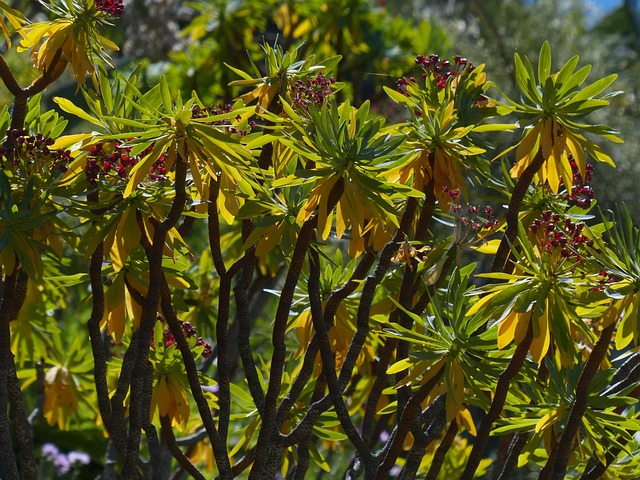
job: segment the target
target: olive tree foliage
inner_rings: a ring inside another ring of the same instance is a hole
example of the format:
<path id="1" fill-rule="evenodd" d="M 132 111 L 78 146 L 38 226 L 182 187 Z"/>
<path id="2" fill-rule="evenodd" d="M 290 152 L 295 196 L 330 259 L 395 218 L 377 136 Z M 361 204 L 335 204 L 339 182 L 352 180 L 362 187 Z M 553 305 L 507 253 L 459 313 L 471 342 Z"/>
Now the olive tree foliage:
<path id="1" fill-rule="evenodd" d="M 368 57 L 366 22 L 384 13 L 359 0 L 330 0 L 325 8 L 336 16 L 322 16 L 323 4 L 280 3 L 272 14 L 288 48 L 241 37 L 252 57 L 244 67 L 202 58 L 203 78 L 162 76 L 145 86 L 140 68 L 124 73 L 110 67 L 117 45 L 105 35 L 124 10 L 116 0 L 61 0 L 45 4 L 52 16 L 36 23 L 1 1 L 3 40 L 40 73 L 24 87 L 0 55 L 0 77 L 14 100 L 0 112 L 2 140 L 0 163 L 0 475 L 5 479 L 39 478 L 43 460 L 36 446 L 53 438 L 63 447 L 88 450 L 102 478 L 307 478 L 324 474 L 349 478 L 472 478 L 486 473 L 502 480 L 530 474 L 546 479 L 638 478 L 639 379 L 640 232 L 625 209 L 605 214 L 594 212 L 593 162 L 609 168 L 615 163 L 602 144 L 621 141 L 615 129 L 585 120 L 609 105 L 615 75 L 589 79 L 591 67 L 573 56 L 554 68 L 549 43 L 544 41 L 536 57 L 514 53 L 513 66 L 517 97 L 493 85 L 487 68 L 464 57 L 417 53 L 412 68 L 381 86 L 385 108 L 360 97 L 363 78 L 349 72 L 358 65 L 402 70 L 387 57 Z M 77 85 L 77 97 L 54 96 L 58 110 L 43 110 L 40 94 L 68 71 Z M 201 41 L 217 29 L 208 30 L 216 3 L 203 2 L 189 29 Z M 227 81 L 207 90 L 231 101 L 212 105 L 187 84 L 206 79 Z M 240 2 L 232 4 L 249 29 L 261 22 L 241 15 L 248 7 Z M 82 119 L 84 127 L 66 131 L 70 118 Z M 341 56 L 359 45 L 361 55 Z M 336 48 L 325 41 L 342 37 Z"/>

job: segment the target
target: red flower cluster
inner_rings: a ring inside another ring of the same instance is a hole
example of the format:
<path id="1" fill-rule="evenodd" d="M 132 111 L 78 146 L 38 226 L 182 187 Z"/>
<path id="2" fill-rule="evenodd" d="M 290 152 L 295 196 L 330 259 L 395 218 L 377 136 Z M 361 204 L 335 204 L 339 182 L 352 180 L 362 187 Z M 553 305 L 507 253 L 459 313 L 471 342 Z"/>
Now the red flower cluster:
<path id="1" fill-rule="evenodd" d="M 486 206 L 484 209 L 484 217 L 480 217 L 481 209 L 479 206 L 471 205 L 466 208 L 466 216 L 463 212 L 463 207 L 457 202 L 461 193 L 459 189 L 448 189 L 448 187 L 444 187 L 443 192 L 448 194 L 449 196 L 454 202 L 450 207 L 450 210 L 459 218 L 461 223 L 475 232 L 482 230 L 486 230 L 494 228 L 499 225 L 499 220 L 495 217 L 492 206 Z"/>
<path id="2" fill-rule="evenodd" d="M 69 164 L 72 159 L 70 151 L 61 149 L 55 150 L 48 148 L 55 143 L 53 139 L 45 137 L 41 134 L 28 136 L 28 131 L 19 129 L 12 129 L 7 132 L 7 139 L 0 147 L 0 167 L 4 166 L 6 161 L 13 167 L 17 167 L 21 159 L 30 164 L 37 160 L 42 163 L 49 166 L 51 171 L 57 170 L 62 173 L 66 172 Z"/>
<path id="3" fill-rule="evenodd" d="M 184 322 L 180 321 L 181 326 L 186 338 L 196 337 L 197 333 L 196 328 L 188 322 Z M 205 346 L 202 355 L 205 358 L 209 358 L 213 352 L 212 346 L 200 337 L 198 337 L 196 341 L 197 346 Z M 174 335 L 168 327 L 163 333 L 164 343 L 165 349 L 174 345 L 176 341 Z M 153 340 L 150 347 L 155 348 Z"/>
<path id="4" fill-rule="evenodd" d="M 124 10 L 123 0 L 94 0 L 94 5 L 96 9 L 100 11 L 109 15 L 118 17 L 121 16 Z"/>
<path id="5" fill-rule="evenodd" d="M 595 193 L 590 185 L 588 185 L 592 180 L 594 167 L 590 164 L 586 164 L 585 178 L 583 180 L 578 167 L 573 157 L 570 157 L 569 160 L 571 165 L 573 176 L 571 192 L 568 193 L 564 196 L 579 207 L 587 210 L 591 205 L 592 200 L 595 198 Z"/>
<path id="6" fill-rule="evenodd" d="M 432 54 L 427 57 L 421 55 L 415 58 L 416 63 L 422 67 L 425 72 L 421 75 L 425 78 L 429 75 L 433 75 L 438 89 L 444 89 L 449 79 L 464 72 L 469 73 L 475 69 L 474 65 L 465 58 L 458 55 L 453 57 L 453 64 L 448 60 L 443 60 L 437 54 Z"/>
<path id="7" fill-rule="evenodd" d="M 534 220 L 533 224 L 530 226 L 529 231 L 536 234 L 543 249 L 550 251 L 559 249 L 561 256 L 565 258 L 573 257 L 578 261 L 582 261 L 582 256 L 578 253 L 580 248 L 592 245 L 592 241 L 582 234 L 584 223 L 574 223 L 568 218 L 562 219 L 559 214 L 554 214 L 550 211 L 544 211 L 541 218 Z"/>
<path id="8" fill-rule="evenodd" d="M 315 77 L 309 77 L 295 81 L 291 86 L 292 103 L 294 107 L 304 111 L 308 110 L 309 103 L 319 108 L 323 105 L 332 93 L 331 87 L 337 80 L 332 77 L 325 77 L 323 73 L 319 72 Z"/>
<path id="9" fill-rule="evenodd" d="M 105 150 L 105 144 L 99 142 L 91 148 L 90 153 L 85 168 L 86 177 L 91 185 L 95 185 L 99 176 L 109 177 L 110 176 L 121 179 L 128 179 L 130 170 L 133 166 L 137 164 L 139 160 L 150 154 L 153 149 L 153 144 L 148 147 L 138 155 L 131 155 L 132 147 L 126 145 L 121 142 L 116 142 L 112 154 Z M 165 156 L 161 155 L 154 163 L 149 174 L 149 179 L 157 182 L 166 180 Z"/>

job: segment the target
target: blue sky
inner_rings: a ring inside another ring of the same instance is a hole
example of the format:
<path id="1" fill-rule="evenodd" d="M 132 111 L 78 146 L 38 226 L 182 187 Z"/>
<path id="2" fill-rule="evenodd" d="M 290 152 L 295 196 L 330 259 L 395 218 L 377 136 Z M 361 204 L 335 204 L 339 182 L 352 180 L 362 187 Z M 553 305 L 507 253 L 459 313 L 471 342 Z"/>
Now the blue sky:
<path id="1" fill-rule="evenodd" d="M 595 22 L 602 16 L 623 4 L 623 0 L 583 0 L 583 4 L 586 6 L 587 12 L 591 14 L 589 21 L 590 24 Z"/>

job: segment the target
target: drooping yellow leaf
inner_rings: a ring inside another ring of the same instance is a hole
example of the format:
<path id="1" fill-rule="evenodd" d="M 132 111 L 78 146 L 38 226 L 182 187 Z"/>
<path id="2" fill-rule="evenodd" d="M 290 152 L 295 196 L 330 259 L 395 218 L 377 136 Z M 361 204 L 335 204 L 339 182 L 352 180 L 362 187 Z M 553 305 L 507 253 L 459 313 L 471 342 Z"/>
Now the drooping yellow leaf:
<path id="1" fill-rule="evenodd" d="M 539 364 L 541 363 L 549 348 L 550 344 L 549 319 L 548 318 L 548 308 L 544 312 L 539 318 L 535 320 L 538 324 L 539 335 L 533 338 L 530 348 L 530 352 L 534 361 Z"/>
<path id="2" fill-rule="evenodd" d="M 525 312 L 527 313 L 522 313 L 520 318 L 516 326 L 513 338 L 516 344 L 519 345 L 525 337 L 527 333 L 529 327 L 529 323 L 531 320 L 531 312 Z"/>
<path id="3" fill-rule="evenodd" d="M 460 410 L 463 406 L 464 394 L 464 385 L 465 385 L 463 369 L 457 360 L 453 359 L 448 363 L 448 374 L 446 380 L 448 387 L 446 399 L 446 420 L 448 422 L 455 418 Z"/>
<path id="4" fill-rule="evenodd" d="M 547 118 L 542 120 L 542 124 L 540 141 L 541 143 L 542 154 L 546 161 L 548 159 L 552 156 L 552 150 L 554 142 L 554 137 L 553 130 L 554 122 L 552 118 Z"/>
<path id="5" fill-rule="evenodd" d="M 529 130 L 516 149 L 516 161 L 510 172 L 510 175 L 515 178 L 519 178 L 521 174 L 526 168 L 535 154 L 537 150 L 540 138 L 540 134 L 542 126 L 542 122 L 540 122 Z"/>
<path id="6" fill-rule="evenodd" d="M 477 433 L 474 421 L 470 412 L 465 406 L 458 413 L 457 417 L 459 421 L 462 425 L 468 432 L 471 436 L 476 436 Z"/>
<path id="7" fill-rule="evenodd" d="M 638 337 L 637 326 L 637 315 L 631 315 L 629 310 L 637 310 L 639 295 L 628 295 L 621 299 L 614 301 L 610 308 L 606 311 L 602 318 L 604 326 L 610 325 L 611 323 L 616 321 L 622 316 L 620 323 L 616 332 L 615 343 L 617 350 L 622 350 L 628 346 L 632 341 Z"/>
<path id="8" fill-rule="evenodd" d="M 515 331 L 518 323 L 522 321 L 522 314 L 514 311 L 512 311 L 503 319 L 498 328 L 498 338 L 497 340 L 498 348 L 501 349 L 509 345 L 514 338 Z"/>

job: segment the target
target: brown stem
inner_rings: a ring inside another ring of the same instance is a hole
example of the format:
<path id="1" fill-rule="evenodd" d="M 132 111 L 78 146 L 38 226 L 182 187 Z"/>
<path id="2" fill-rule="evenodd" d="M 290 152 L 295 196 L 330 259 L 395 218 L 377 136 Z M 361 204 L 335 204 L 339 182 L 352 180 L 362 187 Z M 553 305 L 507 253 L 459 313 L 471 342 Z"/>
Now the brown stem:
<path id="1" fill-rule="evenodd" d="M 36 362 L 36 403 L 28 418 L 29 424 L 33 426 L 36 420 L 42 415 L 42 411 L 45 400 L 45 383 L 44 360 L 42 357 L 40 360 Z"/>
<path id="2" fill-rule="evenodd" d="M 405 440 L 413 425 L 417 415 L 420 411 L 420 405 L 439 382 L 445 370 L 443 365 L 439 370 L 429 381 L 424 384 L 415 392 L 407 403 L 402 412 L 397 425 L 389 440 L 383 460 L 377 470 L 376 480 L 386 480 L 388 475 L 389 470 L 393 467 L 401 451 Z"/>
<path id="3" fill-rule="evenodd" d="M 520 454 L 526 445 L 531 435 L 522 432 L 518 432 L 514 436 L 512 440 L 508 451 L 507 456 L 499 476 L 497 480 L 508 480 L 513 478 L 513 474 L 517 466 L 517 462 Z"/>
<path id="4" fill-rule="evenodd" d="M 369 271 L 375 260 L 375 255 L 368 250 L 362 257 L 349 281 L 339 289 L 331 293 L 325 304 L 324 311 L 324 322 L 328 329 L 334 325 L 334 319 L 336 312 L 343 300 L 356 290 L 361 281 Z M 314 335 L 308 347 L 303 361 L 303 365 L 286 396 L 283 400 L 278 410 L 278 425 L 282 424 L 314 371 L 315 363 L 315 359 L 319 349 L 317 339 Z"/>
<path id="5" fill-rule="evenodd" d="M 447 453 L 451 447 L 459 429 L 459 427 L 455 419 L 450 422 L 449 426 L 436 451 L 433 458 L 429 469 L 425 478 L 425 480 L 436 480 L 439 474 Z"/>
<path id="6" fill-rule="evenodd" d="M 398 480 L 413 480 L 416 476 L 418 470 L 429 446 L 440 434 L 446 425 L 446 393 L 436 398 L 418 417 L 415 421 L 411 431 L 414 437 L 414 443 L 407 455 L 404 467 Z"/>
<path id="7" fill-rule="evenodd" d="M 197 480 L 205 480 L 206 477 L 200 471 L 189 459 L 182 451 L 176 442 L 171 423 L 168 416 L 160 416 L 161 428 L 161 434 L 169 449 L 172 455 L 178 462 L 184 470 Z"/>
<path id="8" fill-rule="evenodd" d="M 305 222 L 301 228 L 296 243 L 285 282 L 283 287 L 275 316 L 275 321 L 272 336 L 273 352 L 268 386 L 264 404 L 263 425 L 260 431 L 256 448 L 256 461 L 250 473 L 250 480 L 257 480 L 260 476 L 273 436 L 277 434 L 276 427 L 277 402 L 282 382 L 282 372 L 286 359 L 286 353 L 285 336 L 288 317 L 297 283 L 303 266 L 306 253 L 311 243 L 317 217 L 315 216 Z"/>
<path id="9" fill-rule="evenodd" d="M 178 318 L 172 304 L 170 290 L 163 273 L 162 278 L 161 305 L 164 316 L 174 336 L 183 360 L 190 388 L 195 401 L 204 426 L 207 431 L 217 465 L 222 479 L 232 479 L 231 468 L 225 445 L 221 441 L 214 422 L 210 407 L 202 391 L 202 387 L 198 378 L 198 371 L 189 345 L 185 337 Z"/>
<path id="10" fill-rule="evenodd" d="M 320 263 L 318 251 L 311 250 L 309 254 L 310 266 L 310 272 L 308 286 L 312 320 L 318 339 L 322 361 L 322 370 L 327 383 L 334 407 L 343 429 L 358 452 L 361 459 L 368 459 L 372 454 L 355 427 L 342 397 L 342 391 L 336 373 L 336 367 L 327 327 L 325 323 L 322 308 L 320 288 Z"/>
<path id="11" fill-rule="evenodd" d="M 156 428 L 151 422 L 149 414 L 142 417 L 142 427 L 145 432 L 150 458 L 149 463 L 152 475 L 152 480 L 163 480 L 162 452 Z M 151 411 L 152 394 L 154 377 L 154 371 L 152 363 L 148 361 L 145 374 L 143 394 L 143 411 Z"/>
<path id="12" fill-rule="evenodd" d="M 3 55 L 0 55 L 0 77 L 9 91 L 12 95 L 17 96 L 21 94 L 22 90 L 15 77 L 12 71 L 6 61 Z"/>
<path id="13" fill-rule="evenodd" d="M 234 289 L 234 295 L 236 306 L 239 329 L 237 340 L 238 352 L 240 356 L 247 381 L 248 386 L 256 407 L 261 415 L 264 413 L 265 396 L 256 366 L 250 339 L 252 320 L 249 307 L 250 302 L 249 295 L 249 291 L 254 273 L 255 253 L 255 248 L 251 247 L 246 253 L 240 264 L 242 268 L 239 279 Z M 248 238 L 252 227 L 250 221 L 243 221 L 243 238 Z"/>
<path id="14" fill-rule="evenodd" d="M 208 227 L 209 245 L 210 251 L 214 265 L 219 276 L 222 277 L 226 272 L 220 244 L 220 229 L 217 202 L 219 191 L 219 182 L 215 179 L 210 179 L 209 190 L 208 217 Z"/>
<path id="15" fill-rule="evenodd" d="M 0 307 L 0 446 L 0 460 L 2 460 L 0 472 L 3 472 L 7 480 L 16 480 L 20 478 L 16 461 L 13 453 L 11 427 L 8 415 L 9 396 L 8 387 L 11 368 L 14 362 L 10 344 L 10 321 L 9 316 L 13 307 L 18 271 L 18 264 L 12 273 L 6 274 L 4 280 L 2 301 Z"/>
<path id="16" fill-rule="evenodd" d="M 104 253 L 104 242 L 99 242 L 91 257 L 89 273 L 92 296 L 92 309 L 87 325 L 94 362 L 94 382 L 96 389 L 99 411 L 106 429 L 120 458 L 124 458 L 126 447 L 125 439 L 126 433 L 124 421 L 118 421 L 112 422 L 113 415 L 107 380 L 107 370 L 105 350 L 100 324 L 104 316 L 105 306 L 105 298 L 102 271 L 102 264 Z M 87 197 L 88 201 L 96 205 L 99 201 L 99 195 L 97 191 L 91 191 Z M 101 212 L 94 211 L 95 215 Z"/>
<path id="17" fill-rule="evenodd" d="M 588 391 L 592 381 L 607 353 L 616 326 L 615 321 L 602 330 L 600 338 L 595 345 L 585 365 L 577 385 L 572 409 L 564 431 L 560 439 L 555 464 L 552 463 L 553 467 L 551 477 L 552 480 L 562 480 L 565 475 L 575 436 L 579 429 L 584 415 L 588 407 Z"/>
<path id="18" fill-rule="evenodd" d="M 155 226 L 151 245 L 146 250 L 149 272 L 149 283 L 140 321 L 137 338 L 133 339 L 129 348 L 134 348 L 135 357 L 130 386 L 129 421 L 129 429 L 127 443 L 127 450 L 123 467 L 123 476 L 132 475 L 136 468 L 137 460 L 139 456 L 139 448 L 143 415 L 148 417 L 150 412 L 144 408 L 142 401 L 144 397 L 144 380 L 145 368 L 149 360 L 149 349 L 154 327 L 156 322 L 162 287 L 162 282 L 164 270 L 162 264 L 165 242 L 168 231 L 176 225 L 183 211 L 186 201 L 186 194 L 185 183 L 187 168 L 186 160 L 179 155 L 176 165 L 175 190 L 175 197 L 167 215 L 163 221 Z"/>
<path id="19" fill-rule="evenodd" d="M 399 244 L 409 232 L 417 206 L 417 200 L 411 196 L 408 200 L 398 228 L 392 238 L 383 248 L 374 272 L 367 279 L 364 284 L 356 317 L 356 331 L 353 337 L 340 373 L 340 383 L 343 389 L 345 388 L 351 378 L 354 366 L 365 342 L 369 331 L 369 322 L 370 312 L 376 289 L 391 265 L 391 259 Z"/>
<path id="20" fill-rule="evenodd" d="M 60 77 L 66 68 L 67 62 L 62 55 L 62 49 L 58 49 L 54 55 L 49 67 L 27 87 L 23 91 L 28 97 L 32 97 L 43 91 L 57 79 Z"/>
<path id="21" fill-rule="evenodd" d="M 277 403 L 282 383 L 282 372 L 285 364 L 287 351 L 285 343 L 286 328 L 296 286 L 303 268 L 305 257 L 311 245 L 317 222 L 317 214 L 304 222 L 301 226 L 291 259 L 276 311 L 272 338 L 273 350 L 268 387 L 265 397 L 265 404 L 263 416 L 263 424 L 259 434 L 256 446 L 256 461 L 249 476 L 249 480 L 255 480 L 259 478 L 267 460 L 270 447 L 269 443 L 279 435 L 277 425 Z M 327 211 L 333 211 L 344 191 L 344 184 L 341 178 L 334 186 L 329 195 L 327 202 Z"/>
<path id="22" fill-rule="evenodd" d="M 510 200 L 506 215 L 506 221 L 507 227 L 503 235 L 496 254 L 492 267 L 492 272 L 502 272 L 509 268 L 507 262 L 510 253 L 510 249 L 516 238 L 518 233 L 519 217 L 520 210 L 527 191 L 535 175 L 544 163 L 545 159 L 540 148 L 529 166 L 525 169 L 515 185 Z"/>
<path id="23" fill-rule="evenodd" d="M 496 387 L 493 400 L 488 412 L 482 420 L 477 432 L 473 447 L 468 459 L 468 461 L 460 480 L 472 480 L 483 456 L 494 423 L 500 415 L 505 403 L 509 389 L 510 383 L 520 370 L 525 361 L 528 352 L 533 339 L 533 322 L 530 320 L 526 335 L 517 347 L 506 369 L 499 377 Z"/>

